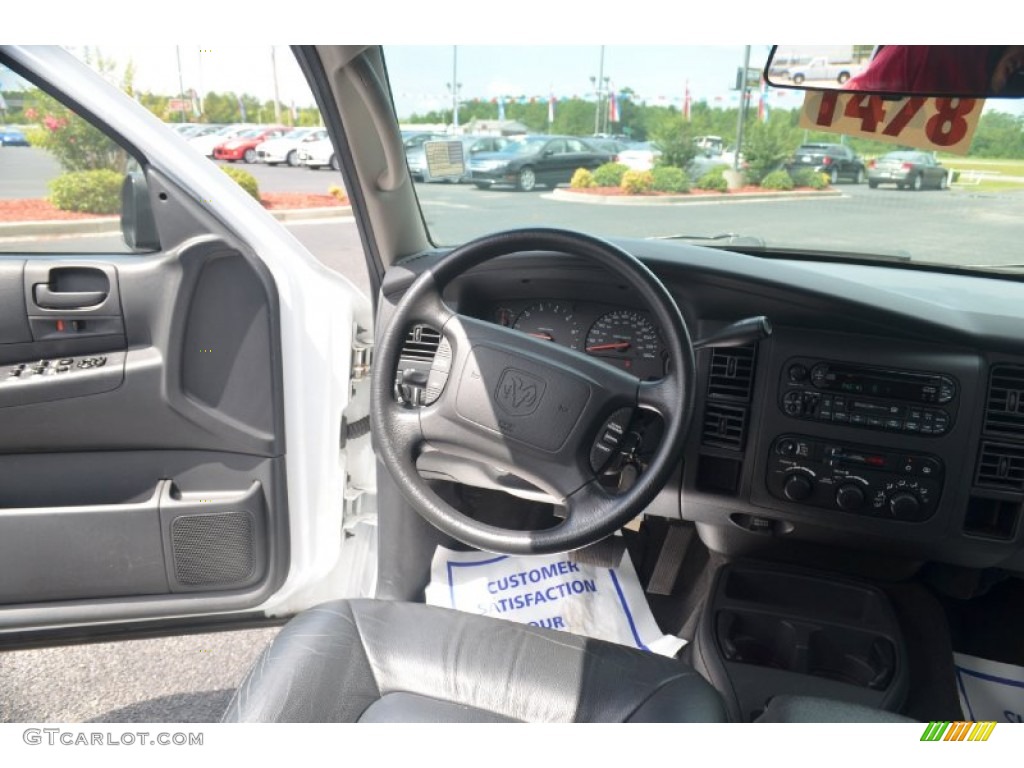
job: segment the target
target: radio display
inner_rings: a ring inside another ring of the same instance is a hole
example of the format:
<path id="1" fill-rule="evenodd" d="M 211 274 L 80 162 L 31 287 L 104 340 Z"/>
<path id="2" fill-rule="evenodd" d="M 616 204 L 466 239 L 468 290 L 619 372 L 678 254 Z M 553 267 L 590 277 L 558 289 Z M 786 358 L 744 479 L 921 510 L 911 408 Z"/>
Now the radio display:
<path id="1" fill-rule="evenodd" d="M 953 397 L 953 381 L 944 376 L 894 371 L 882 371 L 850 367 L 835 364 L 819 363 L 811 369 L 810 378 L 812 385 L 818 389 L 865 396 L 914 402 L 946 402 Z"/>

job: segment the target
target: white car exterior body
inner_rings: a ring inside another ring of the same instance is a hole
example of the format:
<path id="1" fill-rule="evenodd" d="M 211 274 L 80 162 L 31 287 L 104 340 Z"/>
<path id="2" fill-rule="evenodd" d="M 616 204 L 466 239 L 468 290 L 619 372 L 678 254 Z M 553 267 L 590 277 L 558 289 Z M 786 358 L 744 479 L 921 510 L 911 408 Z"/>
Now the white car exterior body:
<path id="1" fill-rule="evenodd" d="M 303 143 L 323 139 L 327 137 L 326 129 L 311 128 L 297 129 L 284 136 L 268 140 L 256 146 L 257 161 L 269 164 L 288 163 L 292 165 L 298 165 L 298 153 Z M 294 152 L 294 162 L 289 162 L 289 155 Z"/>

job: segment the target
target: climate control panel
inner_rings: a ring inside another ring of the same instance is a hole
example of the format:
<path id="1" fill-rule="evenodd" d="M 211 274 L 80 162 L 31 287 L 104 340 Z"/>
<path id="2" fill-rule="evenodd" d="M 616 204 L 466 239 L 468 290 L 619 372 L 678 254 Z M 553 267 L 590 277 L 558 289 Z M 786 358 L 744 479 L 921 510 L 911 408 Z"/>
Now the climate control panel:
<path id="1" fill-rule="evenodd" d="M 944 466 L 937 457 L 927 454 L 903 452 L 825 440 L 799 435 L 781 435 L 772 442 L 766 481 L 769 492 L 778 499 L 792 503 L 877 518 L 921 523 L 936 512 L 943 487 Z"/>

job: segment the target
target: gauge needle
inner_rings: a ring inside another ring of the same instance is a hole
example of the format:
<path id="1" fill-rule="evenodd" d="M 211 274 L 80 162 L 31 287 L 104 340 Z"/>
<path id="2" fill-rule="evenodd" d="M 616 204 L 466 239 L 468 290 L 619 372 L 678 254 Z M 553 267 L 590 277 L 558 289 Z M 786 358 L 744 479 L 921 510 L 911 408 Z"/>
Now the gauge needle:
<path id="1" fill-rule="evenodd" d="M 528 335 L 544 340 L 550 341 L 554 340 L 553 336 L 547 333 L 543 332 L 530 332 Z"/>
<path id="2" fill-rule="evenodd" d="M 595 352 L 609 350 L 627 349 L 632 345 L 627 341 L 623 341 L 619 342 L 600 344 L 586 347 L 586 352 Z"/>

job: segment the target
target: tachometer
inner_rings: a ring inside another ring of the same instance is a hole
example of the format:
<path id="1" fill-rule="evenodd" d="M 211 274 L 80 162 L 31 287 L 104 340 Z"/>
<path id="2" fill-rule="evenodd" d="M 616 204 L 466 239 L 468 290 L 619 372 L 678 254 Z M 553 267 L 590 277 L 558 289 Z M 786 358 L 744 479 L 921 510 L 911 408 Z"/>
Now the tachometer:
<path id="1" fill-rule="evenodd" d="M 578 323 L 575 319 L 573 305 L 555 301 L 541 301 L 529 306 L 520 313 L 513 327 L 534 337 L 553 342 L 576 350 L 580 350 L 582 333 Z"/>
<path id="2" fill-rule="evenodd" d="M 665 355 L 657 331 L 651 322 L 641 313 L 630 310 L 615 310 L 601 316 L 591 327 L 585 340 L 585 351 L 589 354 L 603 358 L 645 380 L 663 377 L 665 368 Z"/>

